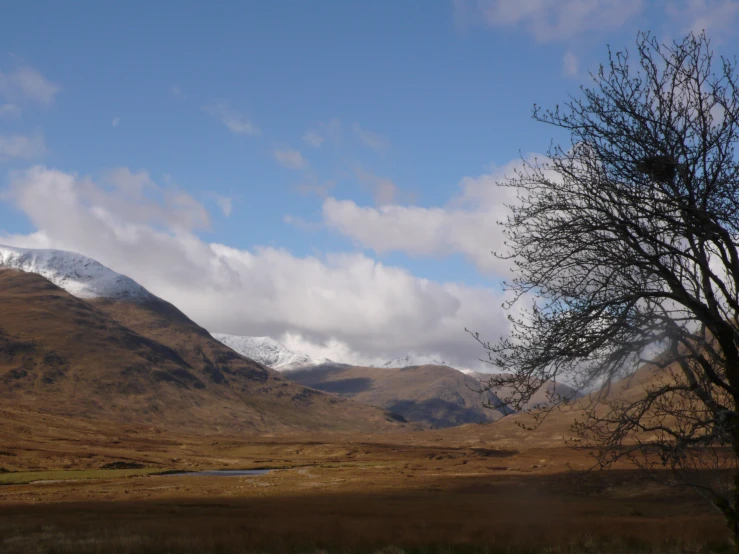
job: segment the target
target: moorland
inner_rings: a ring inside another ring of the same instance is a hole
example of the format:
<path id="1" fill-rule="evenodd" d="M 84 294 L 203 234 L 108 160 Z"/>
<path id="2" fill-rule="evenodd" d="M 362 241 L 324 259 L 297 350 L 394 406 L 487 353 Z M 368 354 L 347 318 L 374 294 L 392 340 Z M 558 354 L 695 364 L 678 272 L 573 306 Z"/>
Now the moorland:
<path id="1" fill-rule="evenodd" d="M 388 392 L 414 389 L 405 375 L 441 375 L 446 383 L 451 369 L 393 370 L 386 374 L 404 384 L 394 388 L 373 368 L 342 370 L 353 378 L 377 380 L 381 394 L 372 405 L 321 384 L 286 380 L 281 374 L 224 346 L 175 307 L 118 277 L 104 281 L 125 284 L 126 288 L 107 295 L 69 294 L 94 284 L 105 271 L 90 260 L 61 276 L 52 269 L 69 265 L 63 254 L 46 255 L 45 276 L 15 268 L 0 269 L 0 550 L 4 554 L 46 553 L 302 553 L 623 552 L 714 552 L 732 548 L 724 521 L 694 490 L 661 486 L 626 464 L 605 471 L 593 470 L 589 451 L 567 448 L 574 411 L 554 411 L 533 431 L 523 429 L 531 415 L 514 414 L 461 425 L 450 425 L 461 411 L 446 410 L 443 425 L 431 426 L 440 413 L 423 411 L 415 422 L 387 409 Z M 234 476 L 176 475 L 175 471 L 271 469 L 267 474 Z M 636 395 L 652 375 L 647 370 L 615 388 Z M 444 406 L 459 398 L 460 410 L 469 410 L 469 398 L 448 393 Z"/>

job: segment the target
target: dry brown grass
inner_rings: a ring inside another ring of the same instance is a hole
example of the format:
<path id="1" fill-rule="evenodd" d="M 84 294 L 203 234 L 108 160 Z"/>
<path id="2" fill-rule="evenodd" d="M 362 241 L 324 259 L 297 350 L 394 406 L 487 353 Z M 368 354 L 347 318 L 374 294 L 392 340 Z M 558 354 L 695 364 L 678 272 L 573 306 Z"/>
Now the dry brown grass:
<path id="1" fill-rule="evenodd" d="M 563 448 L 498 449 L 482 435 L 485 427 L 464 428 L 454 440 L 452 433 L 423 433 L 400 436 L 305 436 L 252 438 L 184 436 L 131 427 L 125 430 L 64 420 L 44 429 L 40 424 L 24 439 L 0 440 L 0 466 L 15 470 L 95 469 L 95 479 L 0 486 L 0 552 L 12 554 L 34 551 L 68 553 L 107 552 L 277 552 L 371 554 L 383 546 L 396 545 L 408 553 L 525 552 L 553 548 L 550 552 L 707 552 L 728 538 L 722 519 L 690 491 L 663 488 L 639 479 L 638 473 L 624 469 L 603 474 L 568 471 L 566 463 L 579 467 L 588 463 L 582 455 Z M 225 478 L 116 475 L 114 471 L 100 472 L 100 468 L 117 460 L 142 464 L 146 470 L 271 467 L 293 468 L 263 476 Z M 469 441 L 473 428 L 478 428 L 478 440 Z"/>
<path id="2" fill-rule="evenodd" d="M 157 533 L 141 534 L 134 530 L 102 529 L 88 533 L 63 531 L 53 526 L 45 526 L 35 530 L 17 530 L 0 539 L 0 552 L 7 554 L 235 554 L 471 554 L 532 554 L 537 553 L 560 554 L 701 554 L 730 552 L 733 548 L 729 543 L 718 541 L 697 543 L 672 540 L 659 542 L 634 539 L 602 539 L 588 535 L 571 538 L 558 543 L 550 542 L 546 545 L 478 544 L 413 544 L 400 546 L 393 544 L 338 545 L 329 540 L 297 541 L 290 537 L 275 536 L 266 544 L 255 545 L 253 535 L 233 529 L 226 530 L 204 529 L 198 534 L 184 531 L 180 528 L 161 528 Z"/>
<path id="3" fill-rule="evenodd" d="M 570 473 L 497 475 L 494 469 L 483 475 L 456 475 L 435 471 L 436 460 L 420 461 L 414 471 L 387 465 L 300 468 L 257 477 L 220 478 L 160 476 L 0 487 L 0 552 L 11 554 L 23 552 L 118 552 L 122 553 L 145 552 L 313 552 L 372 553 L 386 545 L 397 545 L 407 553 L 524 552 L 718 552 L 728 539 L 722 520 L 710 512 L 694 494 L 633 481 L 634 473 L 626 471 L 587 475 Z"/>

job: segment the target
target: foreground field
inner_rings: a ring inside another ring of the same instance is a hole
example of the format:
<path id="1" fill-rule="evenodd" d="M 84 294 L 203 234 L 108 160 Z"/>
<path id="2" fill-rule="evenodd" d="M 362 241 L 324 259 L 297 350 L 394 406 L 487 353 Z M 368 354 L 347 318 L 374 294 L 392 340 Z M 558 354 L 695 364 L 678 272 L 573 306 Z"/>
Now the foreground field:
<path id="1" fill-rule="evenodd" d="M 7 554 L 38 552 L 236 552 L 374 552 L 388 545 L 397 545 L 407 552 L 522 552 L 555 546 L 571 552 L 628 552 L 640 550 L 658 552 L 720 551 L 726 543 L 723 524 L 691 495 L 670 494 L 644 483 L 631 481 L 629 473 L 619 472 L 604 476 L 569 474 L 496 476 L 482 470 L 445 477 L 426 467 L 404 472 L 398 468 L 356 465 L 340 467 L 311 467 L 278 472 L 265 476 L 241 478 L 189 478 L 166 476 L 62 482 L 3 487 L 0 511 L 0 550 Z M 404 485 L 399 477 L 383 478 L 397 473 L 413 483 Z"/>
<path id="2" fill-rule="evenodd" d="M 424 433 L 401 436 L 265 437 L 254 439 L 173 436 L 150 429 L 132 429 L 111 434 L 104 428 L 90 429 L 64 422 L 0 444 L 0 466 L 9 471 L 0 475 L 0 507 L 0 552 L 10 554 L 41 552 L 78 553 L 342 552 L 347 553 L 580 552 L 717 552 L 727 548 L 727 536 L 722 519 L 709 510 L 703 500 L 687 490 L 663 488 L 624 468 L 608 472 L 586 472 L 587 456 L 564 448 L 497 448 L 485 441 L 469 444 L 473 427 L 459 434 L 464 440 L 455 443 L 451 435 Z M 185 477 L 155 474 L 170 469 L 245 469 L 258 467 L 285 468 L 266 475 L 241 477 Z"/>

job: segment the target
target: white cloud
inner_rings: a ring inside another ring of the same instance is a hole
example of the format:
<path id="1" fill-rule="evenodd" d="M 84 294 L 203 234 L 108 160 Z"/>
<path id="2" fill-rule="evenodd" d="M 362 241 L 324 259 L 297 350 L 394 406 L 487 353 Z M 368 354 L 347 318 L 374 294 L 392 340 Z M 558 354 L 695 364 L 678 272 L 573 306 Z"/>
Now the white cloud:
<path id="1" fill-rule="evenodd" d="M 20 100 L 25 100 L 48 106 L 53 102 L 54 98 L 59 91 L 60 87 L 46 79 L 40 72 L 33 68 L 25 66 L 9 73 L 0 72 L 0 93 L 11 101 Z"/>
<path id="2" fill-rule="evenodd" d="M 739 14 L 739 1 L 735 0 L 673 0 L 668 3 L 667 12 L 681 26 L 683 31 L 692 31 L 698 33 L 704 30 L 708 32 L 725 31 L 734 31 L 736 27 L 736 19 Z"/>
<path id="3" fill-rule="evenodd" d="M 563 57 L 563 70 L 565 75 L 573 77 L 578 74 L 579 66 L 579 60 L 577 56 L 571 51 L 567 51 Z"/>
<path id="4" fill-rule="evenodd" d="M 363 129 L 355 122 L 352 129 L 355 134 L 362 143 L 372 149 L 379 152 L 387 149 L 389 145 L 387 141 L 375 133 Z"/>
<path id="5" fill-rule="evenodd" d="M 0 160 L 16 158 L 23 159 L 30 159 L 37 158 L 45 154 L 47 150 L 44 135 L 38 131 L 36 134 L 28 135 L 15 133 L 11 134 L 0 134 Z"/>
<path id="6" fill-rule="evenodd" d="M 323 220 L 326 225 L 381 255 L 393 252 L 403 252 L 412 256 L 439 258 L 455 254 L 462 254 L 481 270 L 506 276 L 512 262 L 496 258 L 491 252 L 506 252 L 500 222 L 509 214 L 507 206 L 515 201 L 515 192 L 513 188 L 496 186 L 506 177 L 512 177 L 516 169 L 521 167 L 521 161 L 516 161 L 478 177 L 466 177 L 460 183 L 461 193 L 443 207 L 422 207 L 416 206 L 382 205 L 378 208 L 358 206 L 354 201 L 327 198 L 323 205 Z"/>
<path id="7" fill-rule="evenodd" d="M 459 253 L 463 254 L 482 270 L 499 272 L 508 267 L 508 263 L 500 261 L 491 254 L 491 250 L 500 250 L 503 245 L 500 227 L 496 224 L 495 214 L 487 211 L 473 212 L 440 208 L 407 207 L 394 205 L 375 208 L 357 206 L 353 201 L 340 201 L 330 197 L 323 203 L 323 217 L 327 225 L 381 255 L 393 252 L 403 252 L 412 256 L 440 258 Z"/>
<path id="8" fill-rule="evenodd" d="M 523 28 L 538 40 L 544 42 L 570 39 L 588 32 L 619 28 L 644 9 L 645 2 L 640 0 L 461 0 L 456 0 L 454 4 L 455 8 L 455 18 L 459 21 L 480 20 L 485 24 L 492 27 L 510 27 Z"/>
<path id="9" fill-rule="evenodd" d="M 170 91 L 176 96 L 183 98 L 186 96 L 179 86 L 174 85 L 170 87 Z"/>
<path id="10" fill-rule="evenodd" d="M 5 117 L 19 117 L 22 111 L 20 107 L 14 104 L 8 103 L 0 105 L 0 118 Z"/>
<path id="11" fill-rule="evenodd" d="M 349 344 L 343 341 L 333 338 L 323 341 L 312 341 L 300 334 L 287 332 L 277 339 L 291 351 L 304 353 L 314 359 L 320 359 L 327 358 L 333 361 L 361 366 L 369 366 L 373 365 L 380 366 L 392 358 L 385 355 L 378 355 L 374 356 L 355 351 Z"/>
<path id="12" fill-rule="evenodd" d="M 211 331 L 245 335 L 290 336 L 321 349 L 329 357 L 340 360 L 346 351 L 365 359 L 384 358 L 415 352 L 436 352 L 452 362 L 468 368 L 481 354 L 481 348 L 464 331 L 465 325 L 493 338 L 507 331 L 507 323 L 499 308 L 502 297 L 493 291 L 418 278 L 403 269 L 387 266 L 359 253 L 297 257 L 282 249 L 259 248 L 249 251 L 203 241 L 180 222 L 192 220 L 192 206 L 185 202 L 167 202 L 151 199 L 151 181 L 146 173 L 120 170 L 113 190 L 72 174 L 40 167 L 13 174 L 6 197 L 25 213 L 37 231 L 29 235 L 0 236 L 0 242 L 27 247 L 52 247 L 77 251 L 131 277 L 175 305 Z M 144 212 L 156 217 L 141 217 Z"/>
<path id="13" fill-rule="evenodd" d="M 303 141 L 307 144 L 313 147 L 318 148 L 324 143 L 326 139 L 322 136 L 313 131 L 307 131 L 303 137 Z"/>
<path id="14" fill-rule="evenodd" d="M 39 190 L 48 190 L 51 195 L 61 181 L 71 178 L 69 186 L 74 189 L 77 201 L 93 208 L 100 217 L 118 218 L 122 221 L 139 224 L 156 224 L 163 223 L 169 227 L 187 230 L 210 228 L 210 220 L 207 212 L 203 206 L 188 194 L 170 182 L 167 186 L 161 187 L 152 180 L 148 172 L 141 170 L 134 172 L 124 167 L 105 172 L 102 179 L 105 186 L 98 185 L 89 178 L 81 178 L 36 167 L 28 175 L 34 179 L 35 185 Z"/>
<path id="15" fill-rule="evenodd" d="M 119 125 L 120 121 L 120 117 L 115 117 L 112 121 L 112 125 L 113 127 L 117 127 Z"/>
<path id="16" fill-rule="evenodd" d="M 281 164 L 284 167 L 291 169 L 302 169 L 308 166 L 307 162 L 300 151 L 292 149 L 278 149 L 273 151 L 273 155 L 277 162 Z"/>
<path id="17" fill-rule="evenodd" d="M 247 118 L 233 109 L 226 103 L 217 103 L 211 105 L 205 106 L 203 110 L 220 121 L 233 133 L 249 135 L 259 135 L 261 132 L 260 128 L 253 123 Z"/>
<path id="18" fill-rule="evenodd" d="M 123 193 L 125 196 L 140 200 L 147 189 L 156 188 L 155 184 L 152 180 L 147 172 L 141 169 L 137 172 L 133 172 L 128 168 L 122 167 L 110 170 L 105 173 L 105 180 Z"/>

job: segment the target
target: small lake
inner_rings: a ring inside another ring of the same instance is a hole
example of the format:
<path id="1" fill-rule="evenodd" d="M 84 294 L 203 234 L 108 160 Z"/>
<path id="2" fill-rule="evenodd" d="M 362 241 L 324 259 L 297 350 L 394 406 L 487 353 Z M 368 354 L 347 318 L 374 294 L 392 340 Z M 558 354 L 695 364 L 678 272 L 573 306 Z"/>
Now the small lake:
<path id="1" fill-rule="evenodd" d="M 175 476 L 198 476 L 221 477 L 230 477 L 247 476 L 264 475 L 270 473 L 272 469 L 256 469 L 252 470 L 206 470 L 202 471 L 180 472 L 167 473 L 166 475 Z"/>

